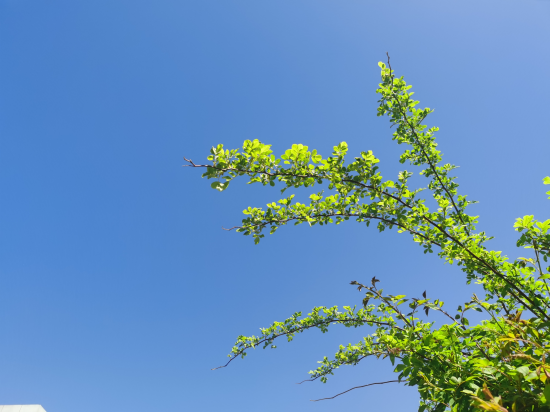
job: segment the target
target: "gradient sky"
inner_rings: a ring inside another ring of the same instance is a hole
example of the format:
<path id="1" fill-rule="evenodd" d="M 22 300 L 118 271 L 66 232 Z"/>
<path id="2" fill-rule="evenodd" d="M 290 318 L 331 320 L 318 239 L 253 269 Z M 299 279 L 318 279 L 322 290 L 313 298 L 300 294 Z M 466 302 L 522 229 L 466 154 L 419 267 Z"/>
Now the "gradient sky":
<path id="1" fill-rule="evenodd" d="M 351 222 L 335 227 L 285 226 L 255 247 L 252 239 L 220 228 L 240 224 L 243 209 L 281 199 L 278 189 L 234 181 L 223 194 L 211 189 L 199 171 L 181 167 L 184 156 L 203 162 L 215 143 L 237 148 L 246 139 L 261 139 L 279 154 L 296 142 L 328 154 L 337 142 L 348 141 L 351 158 L 363 150 L 374 150 L 385 177 L 392 180 L 403 167 L 397 161 L 402 148 L 392 141 L 388 118 L 376 118 L 379 61 L 390 51 L 395 72 L 412 84 L 421 105 L 437 109 L 426 122 L 441 128 L 437 138 L 446 161 L 456 164 L 462 192 L 481 202 L 470 211 L 481 216 L 479 228 L 496 237 L 489 245 L 514 257 L 528 253 L 515 249 L 514 219 L 529 213 L 546 220 L 550 212 L 541 178 L 550 175 L 550 76 L 550 0 L 488 1 L 249 0 L 143 1 L 133 0 L 51 1 L 0 0 L 0 404 L 41 404 L 49 411 L 212 411 L 300 411 L 417 410 L 417 390 L 397 384 L 359 389 L 332 400 L 314 403 L 309 399 L 331 396 L 354 386 L 396 378 L 388 361 L 367 359 L 356 367 L 343 367 L 325 383 L 298 384 L 324 355 L 331 357 L 342 343 L 357 342 L 370 330 L 335 327 L 325 335 L 316 330 L 297 336 L 292 344 L 282 340 L 276 350 L 255 350 L 225 369 L 210 371 L 224 362 L 238 334 L 259 334 L 259 328 L 319 305 L 360 305 L 363 296 L 348 284 L 354 279 L 364 282 L 375 274 L 387 293 L 417 295 L 427 288 L 429 297 L 443 299 L 451 311 L 469 298 L 476 287 L 466 285 L 461 270 L 443 264 L 435 254 L 424 255 L 407 234 L 385 233 Z"/>

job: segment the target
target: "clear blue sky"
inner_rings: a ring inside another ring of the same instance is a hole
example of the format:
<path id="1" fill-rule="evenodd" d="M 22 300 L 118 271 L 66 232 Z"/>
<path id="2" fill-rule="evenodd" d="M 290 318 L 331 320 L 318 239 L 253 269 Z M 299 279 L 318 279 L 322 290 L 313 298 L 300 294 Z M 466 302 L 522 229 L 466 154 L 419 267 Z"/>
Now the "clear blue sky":
<path id="1" fill-rule="evenodd" d="M 240 223 L 242 209 L 280 199 L 279 189 L 233 182 L 224 194 L 212 190 L 199 171 L 181 168 L 184 156 L 203 162 L 213 144 L 239 147 L 245 139 L 260 139 L 280 154 L 293 143 L 306 144 L 325 154 L 339 141 L 348 141 L 351 156 L 369 148 L 380 158 L 383 175 L 392 180 L 403 166 L 396 162 L 402 148 L 392 142 L 388 119 L 376 118 L 378 63 L 389 50 L 395 70 L 412 84 L 422 105 L 437 109 L 428 122 L 441 128 L 438 139 L 446 160 L 461 166 L 457 171 L 462 191 L 481 203 L 471 209 L 482 217 L 480 227 L 497 238 L 490 245 L 513 256 L 526 254 L 515 249 L 514 218 L 528 214 L 550 218 L 550 207 L 541 178 L 550 174 L 550 40 L 550 0 L 505 1 L 238 1 L 234 0 L 158 1 L 50 1 L 0 0 L 0 403 L 4 404 L 41 404 L 48 410 L 218 410 L 345 411 L 368 410 L 417 410 L 417 390 L 396 384 L 360 389 L 330 401 L 313 403 L 308 400 L 330 396 L 354 386 L 395 378 L 387 361 L 367 360 L 358 366 L 342 368 L 326 383 L 298 384 L 323 356 L 333 356 L 340 343 L 357 342 L 369 331 L 334 328 L 328 335 L 313 331 L 273 350 L 257 350 L 223 370 L 209 371 L 223 363 L 238 334 L 259 334 L 258 328 L 318 305 L 359 305 L 363 296 L 347 284 L 353 279 L 367 280 L 375 274 L 387 292 L 415 295 L 427 289 L 430 297 L 444 299 L 451 309 L 468 300 L 474 287 L 466 285 L 462 273 L 416 247 L 408 235 L 378 231 L 350 222 L 337 227 L 285 227 L 255 246 L 250 238 L 220 229 Z"/>

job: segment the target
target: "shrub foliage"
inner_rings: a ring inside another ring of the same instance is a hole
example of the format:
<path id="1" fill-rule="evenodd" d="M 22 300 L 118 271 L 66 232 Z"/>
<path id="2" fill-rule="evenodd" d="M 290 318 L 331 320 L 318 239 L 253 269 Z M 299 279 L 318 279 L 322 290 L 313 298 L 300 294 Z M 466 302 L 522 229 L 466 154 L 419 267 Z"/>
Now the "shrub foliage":
<path id="1" fill-rule="evenodd" d="M 407 147 L 399 161 L 419 166 L 428 183 L 427 188 L 411 189 L 407 183 L 413 172 L 402 170 L 394 181 L 383 179 L 377 165 L 379 161 L 370 150 L 346 163 L 348 147 L 345 141 L 335 146 L 331 156 L 324 158 L 317 151 L 296 143 L 279 158 L 273 155 L 271 147 L 257 140 L 245 141 L 242 149 L 226 150 L 221 144 L 212 148 L 208 165 L 200 165 L 186 159 L 190 167 L 206 168 L 203 178 L 214 179 L 211 187 L 223 192 L 236 177 L 247 176 L 249 181 L 273 186 L 278 182 L 284 186 L 282 190 L 326 184 L 328 195 L 322 190 L 310 194 L 310 204 L 294 203 L 292 195 L 267 205 L 267 209 L 248 207 L 241 225 L 232 229 L 252 237 L 257 244 L 268 230 L 271 235 L 282 226 L 289 224 L 330 225 L 353 219 L 360 223 L 376 225 L 379 231 L 390 229 L 409 234 L 425 253 L 435 253 L 447 263 L 460 266 L 468 283 L 481 284 L 485 297 L 472 296 L 471 300 L 454 311 L 446 309 L 443 301 L 427 297 L 426 292 L 418 298 L 387 294 L 377 286 L 379 280 L 350 282 L 365 294 L 361 308 L 316 307 L 304 318 L 299 311 L 282 322 L 276 322 L 261 331 L 260 336 L 239 336 L 229 355 L 231 361 L 257 346 L 272 347 L 277 338 L 285 336 L 289 342 L 297 335 L 315 327 L 325 332 L 334 324 L 350 327 L 371 326 L 376 330 L 357 344 L 342 345 L 332 359 L 325 357 L 318 368 L 310 372 L 312 380 L 325 381 L 341 365 L 355 365 L 366 357 L 387 358 L 395 366 L 396 380 L 418 388 L 420 396 L 420 411 L 547 411 L 550 407 L 549 317 L 550 297 L 550 267 L 546 267 L 550 253 L 550 220 L 538 221 L 532 216 L 519 217 L 514 226 L 519 235 L 517 246 L 531 250 L 530 258 L 520 257 L 512 261 L 500 252 L 487 249 L 484 244 L 492 238 L 475 228 L 479 218 L 468 214 L 467 209 L 473 202 L 459 192 L 459 186 L 450 172 L 457 166 L 443 162 L 434 137 L 439 128 L 424 125 L 432 109 L 420 109 L 403 77 L 395 77 L 388 58 L 387 64 L 379 63 L 382 80 L 376 93 L 380 94 L 378 116 L 388 116 L 395 129 L 392 139 Z M 430 312 L 441 312 L 449 322 L 436 329 L 430 318 Z M 467 317 L 470 310 L 485 313 L 485 320 L 476 325 L 470 325 Z M 438 208 L 431 211 L 420 194 L 428 192 Z M 550 176 L 543 182 L 550 185 Z"/>

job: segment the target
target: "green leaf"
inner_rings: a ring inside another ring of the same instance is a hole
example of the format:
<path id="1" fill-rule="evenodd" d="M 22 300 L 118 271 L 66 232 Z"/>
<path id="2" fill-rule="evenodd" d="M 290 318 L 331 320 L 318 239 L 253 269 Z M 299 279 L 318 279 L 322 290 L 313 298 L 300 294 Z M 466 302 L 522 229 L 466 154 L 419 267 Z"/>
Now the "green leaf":
<path id="1" fill-rule="evenodd" d="M 224 182 L 226 183 L 220 183 L 216 189 L 221 192 L 221 191 L 225 191 L 223 190 L 227 189 L 228 185 L 229 185 L 229 181 Z"/>
<path id="2" fill-rule="evenodd" d="M 522 367 L 518 367 L 516 370 L 518 373 L 525 377 L 530 373 L 530 370 L 528 366 L 520 366 Z"/>
<path id="3" fill-rule="evenodd" d="M 450 378 L 449 381 L 457 385 L 459 385 L 462 381 L 461 379 L 453 376 L 453 377 Z"/>
<path id="4" fill-rule="evenodd" d="M 539 377 L 536 372 L 537 371 L 533 371 L 524 377 L 526 381 L 531 381 L 538 378 Z"/>

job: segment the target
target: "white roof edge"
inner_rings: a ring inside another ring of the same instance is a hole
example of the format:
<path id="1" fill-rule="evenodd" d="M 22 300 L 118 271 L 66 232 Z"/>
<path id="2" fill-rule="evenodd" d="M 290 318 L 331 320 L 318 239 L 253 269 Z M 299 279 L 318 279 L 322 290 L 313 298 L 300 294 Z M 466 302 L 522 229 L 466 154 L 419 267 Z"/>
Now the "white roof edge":
<path id="1" fill-rule="evenodd" d="M 5 412 L 46 412 L 46 411 L 41 405 L 37 404 L 28 404 L 26 405 L 0 405 L 0 412 L 4 413 Z"/>

